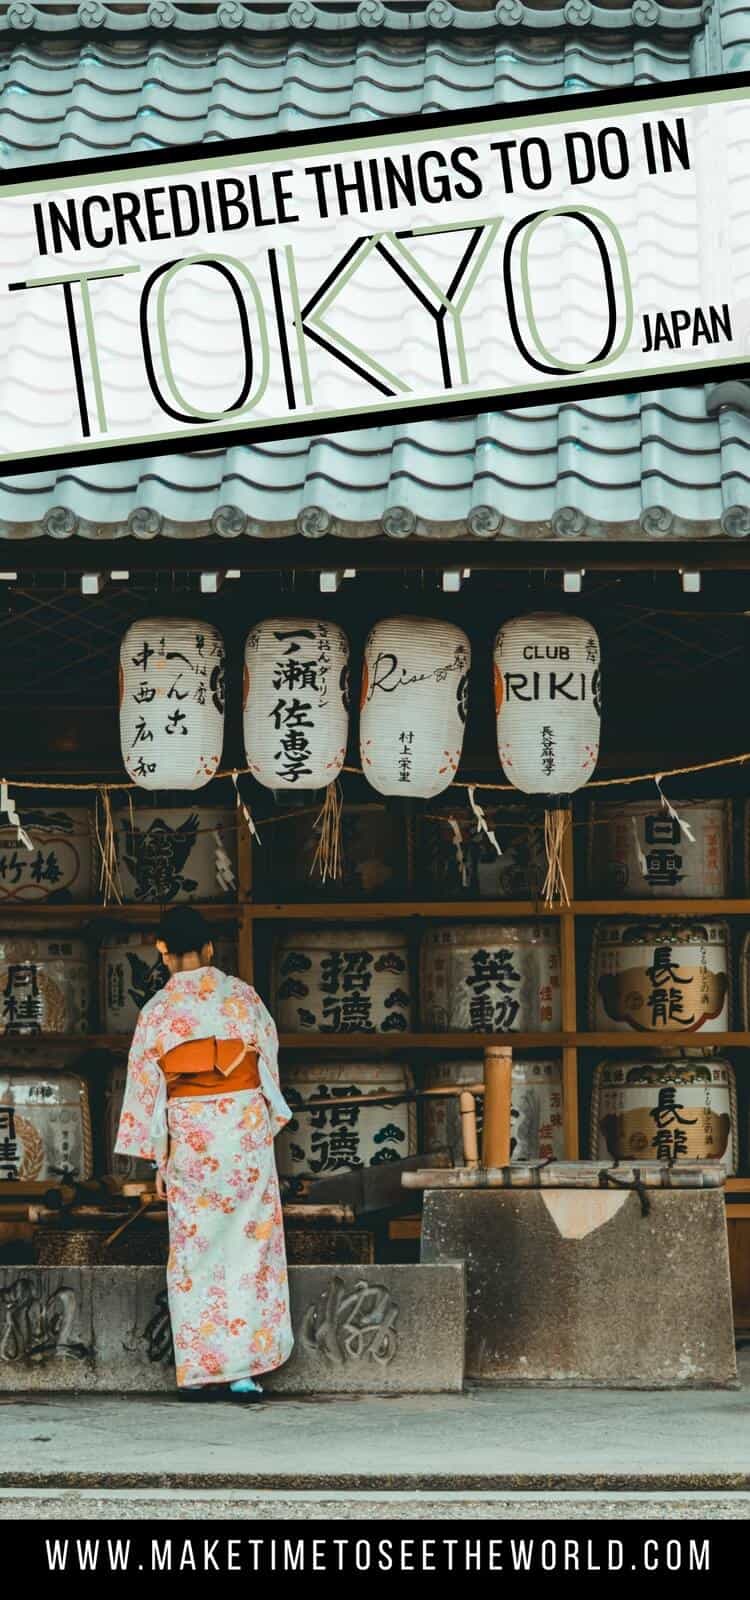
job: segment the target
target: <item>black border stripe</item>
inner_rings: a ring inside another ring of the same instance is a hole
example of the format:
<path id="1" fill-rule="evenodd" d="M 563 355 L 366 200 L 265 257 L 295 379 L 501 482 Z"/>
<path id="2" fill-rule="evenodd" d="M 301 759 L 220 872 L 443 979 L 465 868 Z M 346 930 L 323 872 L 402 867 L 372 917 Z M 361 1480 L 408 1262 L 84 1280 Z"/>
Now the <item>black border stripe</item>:
<path id="1" fill-rule="evenodd" d="M 254 139 L 210 140 L 143 152 L 116 153 L 83 161 L 39 163 L 1 171 L 0 190 L 22 183 L 31 184 L 141 169 L 160 171 L 171 165 L 193 160 L 208 168 L 213 156 L 241 158 L 277 152 L 304 153 L 308 148 L 344 142 L 354 149 L 371 146 L 379 135 L 410 136 L 425 129 L 444 134 L 455 127 L 465 133 L 499 123 L 512 124 L 537 114 L 541 119 L 563 111 L 574 121 L 577 110 L 611 109 L 656 101 L 681 103 L 695 95 L 750 88 L 750 72 L 715 74 L 663 84 L 560 95 L 489 106 L 472 111 L 428 113 L 401 118 L 379 119 L 375 124 L 330 124 L 322 128 L 283 132 Z"/>
<path id="2" fill-rule="evenodd" d="M 379 133 L 407 137 L 430 129 L 443 134 L 458 127 L 463 137 L 492 125 L 513 124 L 537 115 L 542 119 L 562 112 L 574 121 L 578 112 L 653 103 L 682 105 L 696 95 L 708 95 L 740 89 L 750 90 L 750 72 L 711 75 L 672 83 L 554 96 L 461 113 L 436 113 L 383 120 L 374 128 L 348 123 L 248 140 L 205 141 L 156 151 L 109 155 L 84 162 L 44 163 L 0 172 L 0 193 L 19 184 L 41 186 L 46 182 L 141 170 L 170 177 L 174 166 L 194 160 L 204 172 L 215 156 L 240 159 L 286 152 L 301 154 L 308 149 L 344 142 L 351 151 L 371 148 Z M 603 380 L 529 389 L 491 399 L 476 396 L 447 403 L 430 401 L 349 416 L 322 412 L 280 424 L 228 429 L 217 428 L 168 440 L 158 438 L 137 444 L 99 445 L 88 450 L 72 448 L 0 463 L 0 479 L 47 470 L 215 450 L 286 438 L 314 437 L 324 432 L 341 433 L 379 426 L 396 427 L 426 420 L 439 421 L 541 405 L 575 404 L 580 400 L 728 381 L 750 382 L 750 358 L 716 367 L 698 363 L 693 367 L 666 367 L 651 377 Z"/>

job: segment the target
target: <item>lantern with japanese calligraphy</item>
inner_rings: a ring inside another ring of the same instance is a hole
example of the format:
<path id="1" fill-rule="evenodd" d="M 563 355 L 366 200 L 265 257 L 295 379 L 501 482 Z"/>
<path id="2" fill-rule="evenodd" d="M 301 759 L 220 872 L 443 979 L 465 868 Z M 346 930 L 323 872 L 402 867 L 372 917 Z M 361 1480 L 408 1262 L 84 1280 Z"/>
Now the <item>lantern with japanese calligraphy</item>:
<path id="1" fill-rule="evenodd" d="M 83 1034 L 89 1032 L 91 1002 L 88 951 L 85 941 L 64 934 L 28 935 L 15 932 L 0 933 L 0 1033 L 7 1035 L 35 1035 L 52 1033 Z"/>
<path id="2" fill-rule="evenodd" d="M 93 1144 L 88 1092 L 85 1080 L 74 1073 L 44 1070 L 42 1066 L 33 1070 L 0 1067 L 0 1179 L 29 1182 L 89 1180 L 93 1172 Z"/>
<path id="3" fill-rule="evenodd" d="M 204 902 L 220 900 L 236 892 L 237 827 L 236 814 L 229 809 L 187 806 L 155 809 L 137 806 L 115 814 L 115 831 L 118 863 L 124 902 L 164 904 L 194 899 Z"/>
<path id="4" fill-rule="evenodd" d="M 345 1061 L 288 1066 L 283 1076 L 282 1087 L 293 1116 L 274 1144 L 279 1174 L 287 1181 L 313 1176 L 318 1177 L 356 1167 L 376 1166 L 417 1153 L 416 1105 L 396 1100 L 415 1087 L 413 1077 L 407 1066 L 388 1061 Z M 352 1096 L 385 1096 L 385 1104 L 353 1104 Z M 311 1101 L 324 1102 L 305 1112 L 302 1108 Z"/>
<path id="5" fill-rule="evenodd" d="M 513 1055 L 512 1070 L 511 1161 L 562 1159 L 564 1155 L 561 1066 L 559 1060 L 521 1059 Z M 448 1147 L 456 1166 L 464 1166 L 463 1142 L 459 1096 L 427 1096 L 424 1101 L 424 1150 L 431 1152 Z M 461 1088 L 483 1084 L 484 1068 L 482 1057 L 437 1062 L 425 1071 L 425 1088 Z M 477 1131 L 481 1137 L 483 1119 L 483 1099 L 479 1094 L 476 1099 Z"/>
<path id="6" fill-rule="evenodd" d="M 360 751 L 363 770 L 368 782 L 381 794 L 403 798 L 432 798 L 451 785 L 460 762 L 468 707 L 468 691 L 471 654 L 469 641 L 462 629 L 445 621 L 410 617 L 397 617 L 377 623 L 366 640 L 361 686 Z"/>
<path id="7" fill-rule="evenodd" d="M 433 1031 L 454 1030 L 486 1033 L 557 1031 L 560 1026 L 560 957 L 558 929 L 551 921 L 504 924 L 434 926 L 421 939 L 421 1005 L 423 1025 Z"/>
<path id="8" fill-rule="evenodd" d="M 594 1073 L 591 1107 L 590 1144 L 592 1159 L 604 1160 L 720 1161 L 730 1176 L 738 1171 L 739 1145 L 736 1080 L 734 1070 L 728 1061 L 694 1051 L 667 1060 L 617 1060 L 600 1062 Z"/>
<path id="9" fill-rule="evenodd" d="M 132 1034 L 142 1007 L 168 981 L 168 970 L 155 947 L 153 929 L 150 933 L 133 930 L 111 935 L 105 939 L 99 953 L 101 1011 L 105 1032 Z M 223 972 L 236 973 L 236 951 L 230 939 L 219 938 L 214 940 L 215 953 L 214 964 Z"/>
<path id="10" fill-rule="evenodd" d="M 590 779 L 598 757 L 601 706 L 600 651 L 597 634 L 588 622 L 578 617 L 552 614 L 532 614 L 507 621 L 497 634 L 494 653 L 494 675 L 498 749 L 504 772 L 513 786 L 530 795 L 544 798 L 548 873 L 543 893 L 547 903 L 567 898 L 562 862 L 564 833 L 569 817 L 569 796 Z"/>
<path id="11" fill-rule="evenodd" d="M 375 926 L 343 929 L 309 930 L 303 927 L 280 938 L 274 953 L 274 1012 L 280 1032 L 301 1033 L 403 1033 L 411 1028 L 412 1006 L 406 933 Z"/>
<path id="12" fill-rule="evenodd" d="M 729 1029 L 731 957 L 728 925 L 720 919 L 700 922 L 677 918 L 646 922 L 601 921 L 595 925 L 590 968 L 590 1018 L 595 1031 L 721 1032 Z"/>
<path id="13" fill-rule="evenodd" d="M 225 654 L 222 636 L 212 624 L 199 621 L 153 618 L 131 624 L 121 644 L 119 681 L 121 749 L 126 770 L 137 785 L 145 789 L 197 789 L 209 782 L 220 764 L 223 740 L 225 697 Z"/>
<path id="14" fill-rule="evenodd" d="M 324 789 L 337 779 L 344 764 L 348 733 L 348 685 L 349 643 L 342 629 L 329 621 L 302 619 L 269 619 L 254 625 L 246 641 L 244 681 L 244 734 L 247 764 L 259 783 L 272 790 L 304 791 Z"/>

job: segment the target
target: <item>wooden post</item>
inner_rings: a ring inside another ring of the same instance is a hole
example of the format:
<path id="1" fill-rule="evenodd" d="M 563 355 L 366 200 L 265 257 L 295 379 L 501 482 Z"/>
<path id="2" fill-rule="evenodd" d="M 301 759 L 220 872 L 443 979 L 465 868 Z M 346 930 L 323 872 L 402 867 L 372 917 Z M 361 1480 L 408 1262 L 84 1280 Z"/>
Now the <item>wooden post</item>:
<path id="1" fill-rule="evenodd" d="M 485 1085 L 482 1163 L 484 1167 L 502 1167 L 510 1164 L 512 1087 L 512 1051 L 510 1047 L 490 1046 L 484 1052 L 484 1081 Z"/>
<path id="2" fill-rule="evenodd" d="M 237 827 L 238 895 L 239 910 L 238 923 L 238 975 L 246 982 L 252 985 L 254 976 L 254 923 L 251 906 L 252 892 L 252 854 L 253 844 L 248 826 L 238 806 L 236 811 Z"/>
<path id="3" fill-rule="evenodd" d="M 570 906 L 561 906 L 559 919 L 561 975 L 561 1027 L 563 1032 L 575 1033 L 577 1029 L 577 995 L 575 933 L 575 914 Z M 562 1077 L 564 1158 L 575 1161 L 579 1156 L 578 1127 L 578 1049 L 573 1046 L 565 1046 L 562 1052 Z M 563 870 L 571 902 L 575 902 L 573 812 L 572 808 L 563 841 Z"/>
<path id="4" fill-rule="evenodd" d="M 477 1132 L 476 1104 L 474 1094 L 467 1090 L 462 1090 L 459 1099 L 461 1122 L 463 1158 L 464 1165 L 471 1168 L 476 1168 L 479 1164 L 479 1158 Z"/>

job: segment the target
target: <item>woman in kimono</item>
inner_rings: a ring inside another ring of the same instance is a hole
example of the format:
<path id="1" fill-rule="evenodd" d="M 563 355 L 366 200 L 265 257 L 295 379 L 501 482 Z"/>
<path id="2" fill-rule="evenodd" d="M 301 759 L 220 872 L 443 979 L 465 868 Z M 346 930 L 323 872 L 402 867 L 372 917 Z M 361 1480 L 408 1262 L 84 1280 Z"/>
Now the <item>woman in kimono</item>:
<path id="1" fill-rule="evenodd" d="M 142 1008 L 132 1042 L 116 1151 L 155 1162 L 157 1194 L 167 1197 L 170 1245 L 167 1279 L 178 1385 L 185 1398 L 209 1398 L 208 1386 L 228 1385 L 231 1394 L 251 1399 L 263 1394 L 256 1377 L 285 1363 L 292 1348 L 284 1235 L 273 1139 L 292 1115 L 279 1088 L 276 1026 L 254 990 L 240 979 L 225 975 L 213 965 L 213 947 L 205 920 L 192 906 L 169 910 L 158 931 L 156 945 L 171 975 L 166 985 Z"/>

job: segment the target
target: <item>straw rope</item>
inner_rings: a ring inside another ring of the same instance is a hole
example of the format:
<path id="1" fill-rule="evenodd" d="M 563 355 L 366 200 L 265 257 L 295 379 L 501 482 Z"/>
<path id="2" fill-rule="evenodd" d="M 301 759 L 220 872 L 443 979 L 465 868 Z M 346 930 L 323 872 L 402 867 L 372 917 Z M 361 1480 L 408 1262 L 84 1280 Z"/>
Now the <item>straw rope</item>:
<path id="1" fill-rule="evenodd" d="M 713 771 L 750 762 L 750 751 L 717 759 L 668 769 L 664 768 L 612 778 L 590 780 L 585 786 L 587 790 L 627 786 Z M 42 790 L 74 793 L 99 792 L 105 788 L 124 792 L 140 790 L 140 786 L 131 781 L 102 783 L 101 781 L 69 782 L 12 779 L 7 781 L 10 789 Z M 494 783 L 476 779 L 457 778 L 447 787 L 467 790 L 473 788 L 484 792 L 521 793 L 514 785 L 507 783 Z M 232 778 L 233 774 L 239 776 L 253 776 L 249 767 L 218 770 L 211 782 Z M 342 768 L 343 773 L 361 777 L 365 776 L 361 768 L 347 765 Z"/>

